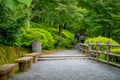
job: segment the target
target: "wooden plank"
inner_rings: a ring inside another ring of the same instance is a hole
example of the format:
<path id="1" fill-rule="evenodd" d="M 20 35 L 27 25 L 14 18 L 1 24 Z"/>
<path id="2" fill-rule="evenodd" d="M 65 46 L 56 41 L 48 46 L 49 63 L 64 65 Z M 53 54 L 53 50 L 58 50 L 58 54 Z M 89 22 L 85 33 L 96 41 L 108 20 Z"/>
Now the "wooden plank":
<path id="1" fill-rule="evenodd" d="M 96 60 L 96 58 L 90 57 L 88 58 L 91 59 Z"/>
<path id="2" fill-rule="evenodd" d="M 90 50 L 90 52 L 92 52 L 96 53 L 98 51 L 94 50 Z"/>
<path id="3" fill-rule="evenodd" d="M 96 45 L 96 43 L 90 43 L 91 47 L 93 45 Z"/>
<path id="4" fill-rule="evenodd" d="M 107 62 L 106 60 L 98 59 L 100 62 L 108 63 Z"/>
<path id="5" fill-rule="evenodd" d="M 101 54 L 108 54 L 104 51 L 97 51 Z"/>
<path id="6" fill-rule="evenodd" d="M 115 63 L 111 62 L 109 62 L 109 64 L 116 66 L 120 68 L 120 64 Z"/>
<path id="7" fill-rule="evenodd" d="M 87 47 L 89 45 L 85 44 L 80 43 L 80 45 Z"/>
<path id="8" fill-rule="evenodd" d="M 109 53 L 109 55 L 113 56 L 120 57 L 120 55 L 119 54 Z"/>
<path id="9" fill-rule="evenodd" d="M 111 46 L 116 47 L 120 47 L 120 45 L 112 44 L 108 44 Z"/>
<path id="10" fill-rule="evenodd" d="M 106 44 L 99 44 L 99 46 L 106 46 Z"/>

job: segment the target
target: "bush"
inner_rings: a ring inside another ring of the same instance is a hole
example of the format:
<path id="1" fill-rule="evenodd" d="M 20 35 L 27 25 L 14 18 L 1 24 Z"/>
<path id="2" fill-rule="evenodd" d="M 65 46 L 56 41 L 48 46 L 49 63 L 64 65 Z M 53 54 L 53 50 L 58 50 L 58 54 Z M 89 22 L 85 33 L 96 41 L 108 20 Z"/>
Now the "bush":
<path id="1" fill-rule="evenodd" d="M 109 38 L 103 37 L 97 37 L 93 38 L 89 38 L 85 40 L 85 44 L 88 44 L 89 42 L 94 43 L 98 42 L 97 41 L 102 44 L 106 44 L 107 41 L 110 41 L 110 44 L 119 44 L 117 42 Z M 107 47 L 104 46 L 100 47 L 101 52 L 102 51 L 105 51 L 107 49 L 105 48 Z M 92 46 L 92 49 L 95 50 L 96 49 L 95 46 Z M 114 48 L 113 46 L 112 48 Z"/>
<path id="2" fill-rule="evenodd" d="M 62 35 L 63 37 L 68 39 L 72 41 L 73 43 L 74 39 L 74 34 L 73 34 L 66 30 L 63 30 Z"/>
<path id="3" fill-rule="evenodd" d="M 36 28 L 36 26 L 40 28 L 44 29 L 52 34 L 53 37 L 55 41 L 55 45 L 53 46 L 58 47 L 70 48 L 68 47 L 74 43 L 74 34 L 73 34 L 68 31 L 63 29 L 62 34 L 62 36 L 59 36 L 58 33 L 58 28 L 51 28 L 49 25 L 48 27 L 44 24 L 39 24 L 32 22 L 31 23 L 32 27 Z"/>
<path id="4" fill-rule="evenodd" d="M 93 38 L 87 38 L 89 39 L 85 40 L 85 43 L 88 43 L 89 41 L 93 43 L 96 43 L 98 41 L 101 43 L 106 44 L 107 41 L 110 41 L 111 44 L 118 44 L 118 43 L 110 38 L 104 37 L 99 37 L 101 36 Z"/>
<path id="5" fill-rule="evenodd" d="M 60 36 L 56 36 L 55 39 L 55 46 L 56 48 L 60 47 L 65 48 L 69 48 L 71 44 L 70 42 L 72 42 L 68 39 L 64 38 Z"/>
<path id="6" fill-rule="evenodd" d="M 53 34 L 55 39 L 55 45 L 56 47 L 60 47 L 69 48 L 71 44 L 72 46 L 74 42 L 74 35 L 66 30 L 63 30 L 62 35 L 63 36 L 58 36 L 58 34 L 56 35 L 57 34 Z M 55 32 L 57 31 L 53 29 Z"/>
<path id="7" fill-rule="evenodd" d="M 115 56 L 111 56 L 110 60 L 114 62 L 116 62 L 120 64 L 120 58 Z M 119 54 L 120 56 L 120 48 L 113 48 L 115 49 L 111 49 L 111 53 L 115 54 Z"/>
<path id="8" fill-rule="evenodd" d="M 38 40 L 36 41 L 40 41 L 42 44 L 42 48 L 45 49 L 49 49 L 55 46 L 54 45 L 55 42 L 52 35 L 50 35 L 52 34 L 47 31 L 43 29 L 37 28 L 30 28 L 28 31 L 23 29 L 22 30 L 23 32 L 21 36 L 19 41 L 21 41 L 16 43 L 18 43 L 22 46 L 30 47 L 32 42 Z"/>
<path id="9" fill-rule="evenodd" d="M 106 44 L 107 41 L 110 41 L 110 44 L 119 44 L 117 42 L 109 38 L 103 37 L 98 37 L 94 38 L 88 38 L 85 42 L 86 45 L 89 41 L 92 43 L 96 43 L 98 41 L 103 44 Z M 119 49 L 116 49 L 116 47 L 111 47 L 111 50 L 109 51 L 113 51 L 111 52 L 116 53 L 120 51 Z M 106 50 L 106 46 L 101 46 L 100 49 L 101 51 L 105 51 Z M 105 55 L 104 54 L 100 54 L 100 59 L 106 60 L 105 59 Z M 96 50 L 96 47 L 94 46 L 90 47 L 93 49 L 91 50 Z"/>

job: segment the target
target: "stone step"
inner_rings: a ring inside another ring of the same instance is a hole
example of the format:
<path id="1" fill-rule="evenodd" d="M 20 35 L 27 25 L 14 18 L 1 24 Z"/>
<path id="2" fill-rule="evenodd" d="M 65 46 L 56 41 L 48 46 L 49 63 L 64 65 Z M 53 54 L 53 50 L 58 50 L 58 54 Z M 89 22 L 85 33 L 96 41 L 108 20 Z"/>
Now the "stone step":
<path id="1" fill-rule="evenodd" d="M 38 62 L 39 61 L 52 60 L 70 60 L 83 59 L 87 59 L 89 57 L 40 57 L 42 58 L 38 58 Z"/>
<path id="2" fill-rule="evenodd" d="M 42 55 L 38 57 L 41 58 L 65 58 L 68 57 L 66 58 L 71 57 L 88 57 L 88 55 Z"/>

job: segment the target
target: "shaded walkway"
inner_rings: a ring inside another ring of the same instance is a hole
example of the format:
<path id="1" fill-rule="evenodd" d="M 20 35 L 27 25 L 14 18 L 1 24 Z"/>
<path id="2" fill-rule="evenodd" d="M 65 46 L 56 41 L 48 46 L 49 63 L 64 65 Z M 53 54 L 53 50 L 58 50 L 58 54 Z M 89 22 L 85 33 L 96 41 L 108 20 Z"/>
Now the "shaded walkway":
<path id="1" fill-rule="evenodd" d="M 97 63 L 97 62 L 85 59 L 73 59 L 71 60 L 56 60 L 44 61 L 40 61 L 32 65 L 32 68 L 25 72 L 15 76 L 10 79 L 11 80 L 120 80 L 120 69 L 115 67 L 100 63 Z M 62 50 L 62 56 L 63 54 L 64 53 L 72 55 L 75 54 L 72 52 L 76 52 L 77 55 L 80 52 L 73 50 L 68 51 L 70 50 L 65 51 L 67 50 L 63 51 Z M 57 51 L 56 54 L 57 55 L 59 55 L 61 52 Z"/>

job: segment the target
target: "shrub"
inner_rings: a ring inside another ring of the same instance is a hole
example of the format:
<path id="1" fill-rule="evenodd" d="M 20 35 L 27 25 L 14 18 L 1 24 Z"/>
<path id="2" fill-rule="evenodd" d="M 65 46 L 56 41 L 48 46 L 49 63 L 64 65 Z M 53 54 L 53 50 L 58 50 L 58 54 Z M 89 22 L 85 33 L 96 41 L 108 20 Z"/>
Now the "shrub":
<path id="1" fill-rule="evenodd" d="M 120 58 L 115 56 L 111 56 L 110 59 L 111 61 L 116 62 L 120 64 Z M 113 48 L 115 49 L 111 49 L 111 53 L 115 54 L 119 54 L 120 56 L 120 48 Z"/>
<path id="2" fill-rule="evenodd" d="M 60 47 L 69 48 L 71 44 L 72 46 L 74 42 L 74 40 L 73 36 L 75 36 L 73 34 L 66 30 L 63 30 L 62 35 L 63 36 L 58 36 L 58 34 L 53 34 L 55 39 L 55 47 Z M 55 28 L 54 30 L 53 28 L 54 32 L 56 32 Z"/>
<path id="3" fill-rule="evenodd" d="M 99 41 L 99 43 L 104 44 L 106 44 L 107 41 L 110 41 L 110 44 L 119 44 L 117 42 L 109 38 L 103 37 L 97 37 L 93 38 L 89 38 L 85 40 L 85 44 L 88 44 L 89 42 L 93 43 L 97 43 L 95 42 Z M 105 48 L 107 47 L 103 46 L 99 48 L 101 49 L 99 50 L 105 51 L 107 49 Z M 95 50 L 96 49 L 95 46 L 92 46 L 92 49 Z"/>
<path id="4" fill-rule="evenodd" d="M 30 22 L 31 27 L 34 28 L 44 28 L 45 26 L 46 25 L 36 23 L 34 22 Z"/>
<path id="5" fill-rule="evenodd" d="M 55 46 L 56 48 L 60 47 L 65 48 L 69 48 L 71 44 L 69 39 L 64 38 L 60 36 L 56 36 L 55 39 Z"/>
<path id="6" fill-rule="evenodd" d="M 58 33 L 58 28 L 53 28 L 44 24 L 39 24 L 32 22 L 31 23 L 32 27 L 36 28 L 36 27 L 44 29 L 52 34 L 53 37 L 55 41 L 55 45 L 53 46 L 57 47 L 60 47 L 69 48 L 70 45 L 73 44 L 74 40 L 74 35 L 68 31 L 63 29 L 62 34 L 62 36 L 59 36 Z"/>
<path id="7" fill-rule="evenodd" d="M 110 44 L 119 44 L 117 42 L 109 38 L 103 37 L 98 37 L 94 38 L 88 38 L 85 42 L 86 45 L 89 41 L 92 43 L 96 43 L 98 41 L 103 44 L 106 44 L 107 41 L 110 41 Z M 116 47 L 111 47 L 111 51 L 115 53 L 119 52 L 118 48 L 116 51 Z M 105 46 L 101 46 L 100 49 L 101 51 L 105 51 L 106 49 L 106 47 Z M 104 60 L 105 60 L 105 55 L 104 54 L 100 54 L 100 58 Z M 94 50 L 97 48 L 94 46 L 90 47 Z"/>
<path id="8" fill-rule="evenodd" d="M 47 31 L 43 29 L 37 28 L 31 28 L 27 31 L 28 30 L 25 31 L 22 29 L 23 32 L 21 36 L 20 43 L 21 46 L 25 46 L 30 47 L 32 42 L 36 40 L 41 42 L 42 44 L 42 48 L 45 49 L 49 49 L 53 47 L 55 46 L 53 46 L 55 41 L 54 40 L 52 35 L 50 35 L 52 34 Z"/>
<path id="9" fill-rule="evenodd" d="M 99 37 L 101 36 L 93 38 L 87 38 L 89 39 L 85 40 L 85 43 L 88 43 L 89 41 L 93 43 L 96 43 L 98 40 L 100 43 L 104 43 L 104 44 L 108 41 L 110 41 L 111 44 L 118 44 L 118 43 L 110 38 L 104 37 Z"/>
<path id="10" fill-rule="evenodd" d="M 62 35 L 63 37 L 69 39 L 73 42 L 74 40 L 74 34 L 73 34 L 66 30 L 63 30 Z"/>

